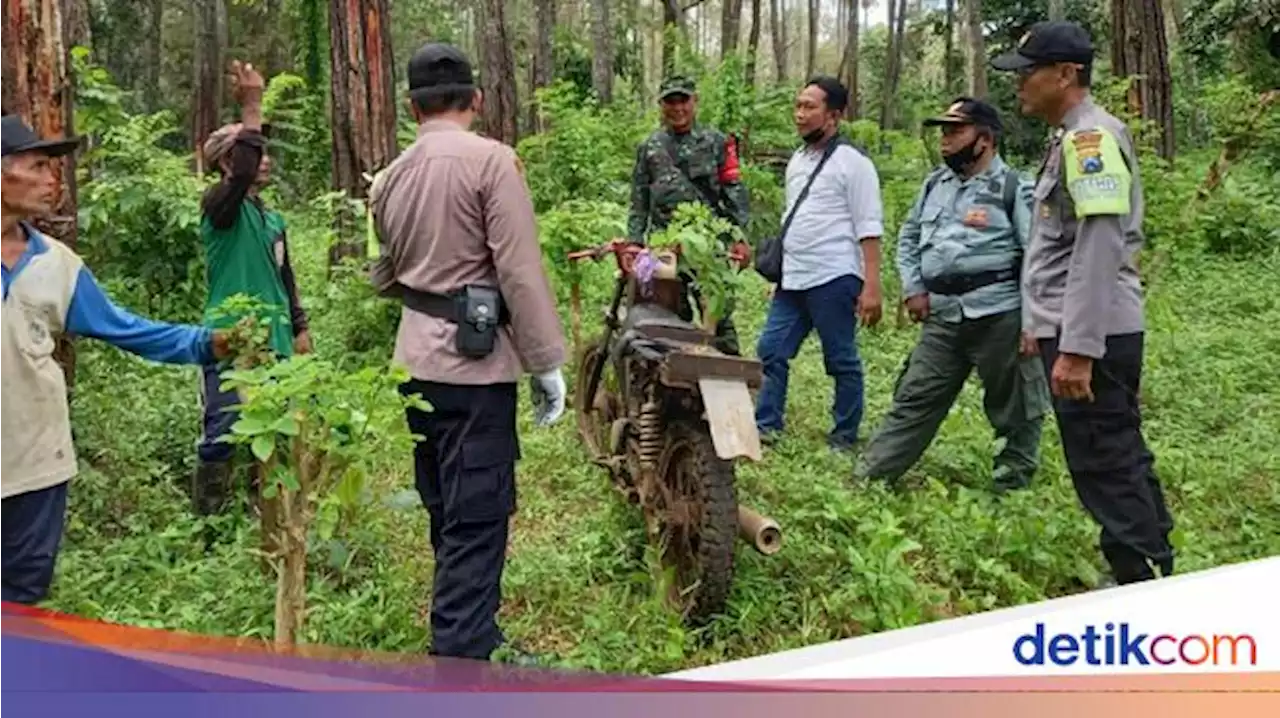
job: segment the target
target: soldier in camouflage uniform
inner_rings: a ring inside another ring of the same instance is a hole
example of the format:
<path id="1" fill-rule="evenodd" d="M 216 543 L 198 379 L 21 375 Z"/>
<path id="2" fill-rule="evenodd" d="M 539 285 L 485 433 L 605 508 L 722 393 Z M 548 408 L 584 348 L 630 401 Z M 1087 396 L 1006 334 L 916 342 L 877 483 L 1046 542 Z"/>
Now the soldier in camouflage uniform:
<path id="1" fill-rule="evenodd" d="M 686 202 L 703 202 L 719 215 L 745 230 L 748 220 L 748 195 L 746 187 L 741 184 L 736 148 L 733 140 L 717 130 L 696 124 L 696 86 L 690 78 L 673 76 L 664 81 L 659 94 L 665 128 L 654 132 L 639 145 L 633 174 L 631 207 L 628 224 L 628 237 L 632 243 L 644 244 L 648 233 L 666 228 L 678 204 Z M 732 305 L 716 328 L 717 348 L 729 354 L 740 355 L 736 330 L 731 321 Z M 682 319 L 692 319 L 692 305 L 686 298 L 681 313 Z M 685 275 L 686 286 L 694 280 L 693 276 Z"/>

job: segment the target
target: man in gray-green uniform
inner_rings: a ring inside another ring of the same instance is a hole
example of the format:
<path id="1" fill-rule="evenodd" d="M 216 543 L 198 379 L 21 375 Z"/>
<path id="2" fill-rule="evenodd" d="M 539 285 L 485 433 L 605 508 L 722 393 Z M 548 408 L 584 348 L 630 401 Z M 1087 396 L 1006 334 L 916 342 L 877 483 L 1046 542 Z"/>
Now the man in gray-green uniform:
<path id="1" fill-rule="evenodd" d="M 661 230 L 668 225 L 677 206 L 685 202 L 702 202 L 745 231 L 748 221 L 748 191 L 741 181 L 735 141 L 720 131 L 696 123 L 697 96 L 695 83 L 689 78 L 677 75 L 663 81 L 659 98 L 665 127 L 654 132 L 639 145 L 633 172 L 631 204 L 628 225 L 628 238 L 633 243 L 644 244 L 648 233 Z M 731 320 L 731 306 L 716 328 L 717 346 L 721 351 L 736 355 L 740 353 L 736 330 Z M 692 318 L 692 305 L 686 299 L 680 315 L 686 320 Z M 697 278 L 685 275 L 686 285 Z"/>
<path id="2" fill-rule="evenodd" d="M 1143 241 L 1144 200 L 1136 154 L 1126 124 L 1095 104 L 1089 93 L 1094 48 L 1087 31 L 1072 22 L 1036 23 L 1014 50 L 991 61 L 994 68 L 1018 73 L 1018 95 L 1023 113 L 1044 119 L 1055 130 L 1035 187 L 1034 224 L 1024 270 L 1024 329 L 1029 345 L 1033 338 L 1048 374 L 1067 464 L 1080 501 L 1101 526 L 1100 545 L 1117 583 L 1154 579 L 1156 567 L 1164 577 L 1173 572 L 1174 553 L 1168 537 L 1174 526 L 1153 468 L 1155 458 L 1142 437 L 1139 393 L 1144 351 L 1144 300 L 1135 260 Z"/>
<path id="3" fill-rule="evenodd" d="M 905 364 L 896 388 L 892 408 L 864 452 L 858 470 L 858 476 L 896 481 L 928 448 L 971 372 L 976 369 L 984 387 L 986 415 L 1004 446 L 994 460 L 994 485 L 1000 491 L 1027 487 L 1038 466 L 1042 421 L 1050 401 L 1040 360 L 1021 354 L 1021 307 L 1019 275 L 1031 223 L 1031 183 L 1003 161 L 996 150 L 1003 126 L 996 110 L 985 102 L 963 97 L 956 99 L 943 115 L 925 121 L 926 126 L 942 126 L 941 149 L 946 164 L 929 175 L 899 234 L 898 263 L 907 309 L 913 320 L 924 323 L 920 339 Z"/>

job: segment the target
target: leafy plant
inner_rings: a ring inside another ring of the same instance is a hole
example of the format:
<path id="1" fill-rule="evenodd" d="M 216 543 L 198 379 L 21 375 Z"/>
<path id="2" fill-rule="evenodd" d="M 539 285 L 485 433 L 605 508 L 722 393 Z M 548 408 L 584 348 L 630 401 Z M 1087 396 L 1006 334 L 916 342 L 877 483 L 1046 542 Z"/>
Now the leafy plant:
<path id="1" fill-rule="evenodd" d="M 368 460 L 379 452 L 410 453 L 415 437 L 406 430 L 403 417 L 408 406 L 430 411 L 430 405 L 419 397 L 403 395 L 398 389 L 411 377 L 401 366 L 386 368 L 374 365 L 350 372 L 341 370 L 334 362 L 307 353 L 276 362 L 269 348 L 270 307 L 243 294 L 228 298 L 218 309 L 219 315 L 241 317 L 228 334 L 233 354 L 233 368 L 223 373 L 223 389 L 234 389 L 240 397 L 238 418 L 222 442 L 247 446 L 261 467 L 261 526 L 264 550 L 277 571 L 275 634 L 277 643 L 294 644 L 305 616 L 307 536 L 318 514 L 319 540 L 330 541 L 338 525 L 338 512 L 354 509 L 364 489 Z"/>
<path id="2" fill-rule="evenodd" d="M 702 319 L 705 327 L 714 327 L 719 318 L 725 315 L 730 302 L 742 284 L 742 277 L 729 256 L 729 246 L 734 242 L 743 240 L 742 230 L 727 220 L 714 215 L 709 207 L 702 203 L 691 202 L 678 205 L 667 228 L 650 235 L 647 247 L 656 250 L 677 250 L 681 267 L 694 275 L 703 298 Z"/>

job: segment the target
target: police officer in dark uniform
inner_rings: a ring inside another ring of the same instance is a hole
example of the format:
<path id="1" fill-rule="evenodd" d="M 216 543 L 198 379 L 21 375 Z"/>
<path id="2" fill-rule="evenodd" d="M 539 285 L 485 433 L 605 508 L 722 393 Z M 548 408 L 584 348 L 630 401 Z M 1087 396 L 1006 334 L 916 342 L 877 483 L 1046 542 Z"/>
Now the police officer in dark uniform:
<path id="1" fill-rule="evenodd" d="M 1080 500 L 1101 527 L 1100 545 L 1117 583 L 1131 583 L 1173 573 L 1174 553 L 1169 538 L 1173 526 L 1142 430 L 1139 394 L 1144 352 L 1144 302 L 1135 259 L 1143 241 L 1143 194 L 1136 152 L 1125 124 L 1095 103 L 1089 92 L 1094 47 L 1086 31 L 1074 22 L 1041 22 L 1032 27 L 1014 51 L 993 59 L 994 68 L 1018 74 L 1018 96 L 1023 113 L 1044 119 L 1055 129 L 1034 189 L 1033 227 L 1023 271 L 1023 353 L 1040 353 L 1049 380 L 1067 463 Z"/>
<path id="2" fill-rule="evenodd" d="M 468 131 L 482 100 L 468 59 L 449 45 L 426 44 L 408 62 L 409 107 L 418 125 L 417 140 L 375 177 L 369 196 L 381 250 L 372 278 L 381 294 L 399 298 L 404 305 L 394 358 L 413 375 L 403 391 L 422 396 L 431 406 L 428 411 L 408 410 L 410 431 L 422 437 L 414 453 L 416 486 L 430 517 L 430 536 L 435 558 L 431 620 L 434 655 L 486 659 L 506 640 L 496 623 L 511 513 L 516 509 L 515 463 L 521 458 L 516 419 L 518 380 L 529 374 L 537 426 L 546 426 L 562 417 L 566 391 L 561 369 L 566 357 L 565 340 L 542 259 L 532 203 L 515 153 L 510 147 Z"/>

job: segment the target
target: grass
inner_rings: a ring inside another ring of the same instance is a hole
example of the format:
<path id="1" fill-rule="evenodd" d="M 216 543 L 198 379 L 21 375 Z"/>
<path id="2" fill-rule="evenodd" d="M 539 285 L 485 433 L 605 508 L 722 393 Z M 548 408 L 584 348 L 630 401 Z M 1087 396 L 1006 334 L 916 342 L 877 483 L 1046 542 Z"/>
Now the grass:
<path id="1" fill-rule="evenodd" d="M 758 464 L 739 468 L 739 499 L 782 523 L 786 545 L 777 556 L 763 557 L 741 545 L 728 613 L 697 633 L 682 628 L 662 605 L 638 515 L 614 493 L 602 471 L 588 465 L 570 415 L 552 429 L 534 430 L 522 386 L 521 425 L 524 459 L 519 468 L 519 512 L 514 521 L 501 620 L 508 635 L 529 649 L 555 652 L 566 667 L 642 673 L 660 673 L 1069 594 L 1091 587 L 1101 566 L 1094 525 L 1079 505 L 1067 477 L 1055 425 L 1046 423 L 1042 466 L 1032 489 L 997 501 L 988 491 L 993 443 L 976 382 L 967 387 L 926 456 L 910 475 L 917 488 L 904 494 L 847 485 L 853 461 L 825 449 L 831 394 L 815 335 L 793 364 L 788 436 Z M 238 514 L 215 519 L 227 538 L 208 556 L 198 540 L 203 524 L 190 514 L 184 488 L 192 469 L 199 422 L 197 370 L 151 365 L 98 343 L 81 343 L 74 421 L 84 472 L 72 485 L 68 528 L 50 607 L 110 621 L 212 634 L 270 637 L 275 586 L 250 553 L 257 540 L 253 527 Z M 1280 270 L 1277 259 L 1236 262 L 1190 255 L 1160 267 L 1148 294 L 1149 337 L 1145 385 L 1146 429 L 1175 519 L 1180 570 L 1189 571 L 1280 554 L 1280 369 L 1280 297 L 1266 289 Z M 427 646 L 431 564 L 426 517 L 412 489 L 410 456 L 381 456 L 376 495 L 337 544 L 315 546 L 305 642 L 419 653 Z M 322 277 L 323 247 L 294 240 L 319 352 L 344 352 L 342 336 L 381 308 L 349 303 L 344 288 Z M 859 336 L 867 383 L 866 433 L 887 410 L 893 382 L 918 330 L 894 327 L 891 308 L 881 326 Z M 737 313 L 744 349 L 751 352 L 765 313 L 764 287 L 753 278 Z M 590 337 L 606 295 L 607 268 L 595 270 L 585 293 Z M 390 344 L 372 345 L 366 358 L 389 359 Z"/>

